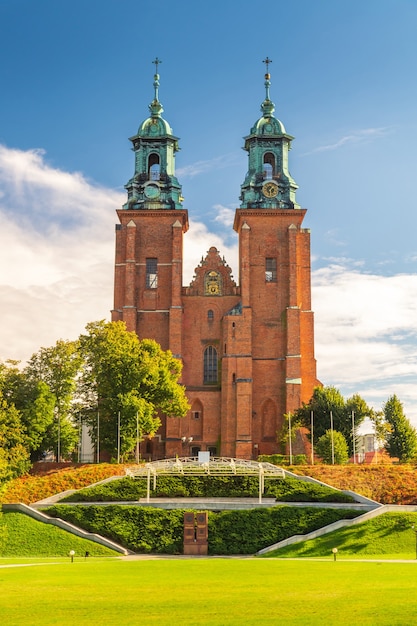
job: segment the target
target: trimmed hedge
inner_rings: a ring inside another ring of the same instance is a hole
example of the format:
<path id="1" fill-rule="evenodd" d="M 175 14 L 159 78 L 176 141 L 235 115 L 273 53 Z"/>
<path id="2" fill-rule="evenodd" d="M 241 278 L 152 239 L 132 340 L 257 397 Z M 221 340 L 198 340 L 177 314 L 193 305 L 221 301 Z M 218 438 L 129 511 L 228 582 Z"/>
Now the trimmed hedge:
<path id="1" fill-rule="evenodd" d="M 225 555 L 238 554 L 252 554 L 265 547 L 293 535 L 306 533 L 341 519 L 352 519 L 361 513 L 357 511 L 300 507 L 279 506 L 266 509 L 254 509 L 247 511 L 236 511 L 208 512 L 209 534 L 209 554 Z M 146 507 L 113 505 L 105 506 L 79 506 L 57 505 L 46 509 L 46 513 L 54 517 L 59 517 L 89 531 L 105 536 L 138 553 L 147 553 L 178 554 L 183 552 L 183 517 L 185 510 L 165 510 Z"/>
<path id="2" fill-rule="evenodd" d="M 254 477 L 236 476 L 223 477 L 201 476 L 162 476 L 157 479 L 156 491 L 151 491 L 151 497 L 167 497 L 171 498 L 186 497 L 257 497 L 259 488 L 258 479 Z M 324 486 L 299 480 L 295 478 L 265 480 L 265 497 L 275 497 L 277 501 L 298 502 L 322 502 L 351 503 L 355 501 L 351 496 Z M 60 502 L 107 502 L 136 501 L 146 496 L 146 485 L 145 480 L 126 477 L 121 479 L 78 491 L 63 498 Z"/>

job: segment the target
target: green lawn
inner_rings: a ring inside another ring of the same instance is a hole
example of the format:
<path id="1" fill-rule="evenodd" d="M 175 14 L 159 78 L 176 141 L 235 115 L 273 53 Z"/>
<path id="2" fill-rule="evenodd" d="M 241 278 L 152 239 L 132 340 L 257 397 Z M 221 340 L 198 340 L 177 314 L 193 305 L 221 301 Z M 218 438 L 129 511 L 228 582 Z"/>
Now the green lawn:
<path id="1" fill-rule="evenodd" d="M 95 542 L 84 539 L 74 535 L 55 526 L 37 521 L 26 515 L 14 512 L 0 513 L 0 557 L 46 557 L 67 556 L 70 550 L 74 550 L 79 555 L 84 555 L 86 551 L 95 556 L 115 556 L 116 552 Z"/>
<path id="2" fill-rule="evenodd" d="M 77 559 L 73 562 L 41 564 L 28 567 L 0 568 L 0 622 L 9 626 L 71 624 L 84 625 L 97 623 L 101 626 L 120 624 L 127 626 L 135 624 L 232 625 L 269 624 L 342 626 L 346 624 L 404 626 L 415 624 L 417 619 L 417 563 L 379 563 L 316 561 L 205 558 L 191 559 L 127 560 Z"/>
<path id="3" fill-rule="evenodd" d="M 386 513 L 363 523 L 347 527 L 325 535 L 316 539 L 291 545 L 276 551 L 264 555 L 264 557 L 289 557 L 293 558 L 324 557 L 331 555 L 333 547 L 338 549 L 337 559 L 349 558 L 368 559 L 374 558 L 391 559 L 416 559 L 416 535 L 412 527 L 417 528 L 417 513 Z"/>

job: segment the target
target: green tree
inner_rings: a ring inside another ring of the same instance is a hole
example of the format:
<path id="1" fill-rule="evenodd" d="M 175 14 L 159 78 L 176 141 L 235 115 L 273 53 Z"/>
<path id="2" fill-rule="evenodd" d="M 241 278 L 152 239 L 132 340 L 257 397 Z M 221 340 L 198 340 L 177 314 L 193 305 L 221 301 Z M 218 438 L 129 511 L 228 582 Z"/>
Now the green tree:
<path id="1" fill-rule="evenodd" d="M 345 464 L 349 459 L 348 446 L 345 438 L 342 433 L 334 430 L 332 432 L 329 428 L 318 440 L 316 446 L 316 452 L 322 459 L 325 464 L 332 464 L 334 459 L 334 464 Z"/>
<path id="2" fill-rule="evenodd" d="M 9 404 L 0 391 L 0 483 L 23 474 L 29 469 L 30 463 L 29 452 L 24 428 L 21 422 L 19 413 L 13 404 Z"/>
<path id="3" fill-rule="evenodd" d="M 392 457 L 397 457 L 401 463 L 408 462 L 416 456 L 417 452 L 417 432 L 403 412 L 403 406 L 395 394 L 388 399 L 383 408 L 385 419 L 389 426 L 390 430 L 387 435 L 386 442 L 386 447 L 388 454 Z"/>
<path id="4" fill-rule="evenodd" d="M 342 433 L 348 445 L 349 455 L 353 450 L 353 426 L 352 413 L 353 411 L 355 430 L 360 425 L 366 416 L 371 414 L 372 410 L 357 393 L 345 401 L 340 391 L 331 386 L 329 387 L 315 387 L 310 403 L 303 403 L 302 407 L 295 412 L 294 417 L 294 421 L 298 421 L 304 426 L 310 429 L 311 425 L 311 413 L 313 412 L 313 428 L 314 447 L 318 441 L 331 427 L 333 421 L 333 430 Z"/>
<path id="5" fill-rule="evenodd" d="M 138 427 L 141 435 L 154 435 L 161 423 L 159 412 L 164 413 L 168 417 L 183 417 L 189 408 L 184 389 L 178 382 L 181 372 L 182 366 L 179 360 L 175 359 L 170 351 L 163 351 L 155 341 L 146 339 L 140 341 L 135 333 L 127 331 L 124 322 L 107 322 L 101 321 L 87 324 L 87 334 L 80 337 L 81 352 L 84 358 L 84 370 L 82 378 L 82 385 L 84 401 L 84 414 L 95 442 L 97 438 L 97 410 L 100 416 L 99 436 L 100 446 L 114 455 L 118 447 L 118 424 L 120 415 L 120 450 L 122 455 L 132 452 L 136 444 Z"/>
<path id="6" fill-rule="evenodd" d="M 77 341 L 68 341 L 58 340 L 54 346 L 47 348 L 42 348 L 32 356 L 23 372 L 25 377 L 26 387 L 25 407 L 21 407 L 25 415 L 25 420 L 29 433 L 37 429 L 33 427 L 31 419 L 37 420 L 40 416 L 40 412 L 45 410 L 44 419 L 48 423 L 42 441 L 37 450 L 38 454 L 42 451 L 55 449 L 57 459 L 67 456 L 75 447 L 78 437 L 78 433 L 73 421 L 73 408 L 77 390 L 77 381 L 81 370 L 82 358 Z M 39 386 L 40 381 L 46 386 Z"/>

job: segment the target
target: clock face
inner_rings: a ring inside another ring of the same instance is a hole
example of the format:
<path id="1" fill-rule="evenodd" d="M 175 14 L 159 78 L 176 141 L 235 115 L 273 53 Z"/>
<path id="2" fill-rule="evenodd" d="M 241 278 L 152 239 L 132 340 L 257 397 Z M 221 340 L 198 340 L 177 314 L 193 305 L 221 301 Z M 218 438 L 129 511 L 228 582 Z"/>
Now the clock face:
<path id="1" fill-rule="evenodd" d="M 158 198 L 160 194 L 160 190 L 158 186 L 155 184 L 149 184 L 145 187 L 144 192 L 145 196 L 150 199 L 154 199 Z"/>
<path id="2" fill-rule="evenodd" d="M 278 186 L 273 182 L 268 182 L 263 185 L 262 193 L 268 198 L 272 198 L 277 196 L 278 192 Z"/>

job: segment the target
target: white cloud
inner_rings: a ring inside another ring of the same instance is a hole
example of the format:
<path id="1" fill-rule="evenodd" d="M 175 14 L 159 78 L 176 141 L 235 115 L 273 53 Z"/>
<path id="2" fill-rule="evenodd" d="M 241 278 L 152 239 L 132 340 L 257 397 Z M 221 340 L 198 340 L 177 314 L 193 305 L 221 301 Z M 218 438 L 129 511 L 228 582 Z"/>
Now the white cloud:
<path id="1" fill-rule="evenodd" d="M 187 178 L 192 178 L 197 175 L 215 170 L 223 169 L 232 166 L 237 162 L 239 154 L 237 153 L 231 153 L 223 155 L 211 159 L 198 161 L 189 165 L 177 168 L 176 173 L 177 177 L 182 179 Z"/>
<path id="2" fill-rule="evenodd" d="M 2 304 L 0 331 L 0 359 L 27 359 L 42 346 L 52 346 L 57 339 L 75 339 L 83 330 L 87 322 L 110 317 L 113 293 L 114 236 L 115 210 L 124 203 L 124 194 L 91 184 L 78 173 L 62 172 L 49 166 L 40 151 L 21 152 L 0 146 L 0 300 Z M 324 385 L 335 384 L 345 396 L 357 392 L 377 409 L 395 392 L 404 403 L 406 414 L 417 423 L 417 277 L 411 274 L 387 276 L 366 273 L 360 261 L 340 258 L 324 261 L 326 265 L 314 271 L 312 277 L 318 374 Z M 230 239 L 230 228 L 225 229 L 225 235 L 211 233 L 205 224 L 191 220 L 189 232 L 184 236 L 184 285 L 190 284 L 194 271 L 211 246 L 215 246 L 232 269 L 237 283 L 237 244 L 226 244 Z M 225 224 L 230 218 L 230 210 L 219 205 L 218 214 Z"/>
<path id="3" fill-rule="evenodd" d="M 364 273 L 345 265 L 332 265 L 313 272 L 313 307 L 315 314 L 316 352 L 319 376 L 325 384 L 333 384 L 339 388 L 361 393 L 369 402 L 374 402 L 378 410 L 389 396 L 395 393 L 404 401 L 410 418 L 417 422 L 415 381 L 417 377 L 417 276 L 405 274 L 386 276 Z"/>
<path id="4" fill-rule="evenodd" d="M 335 150 L 346 145 L 362 143 L 385 135 L 391 131 L 391 129 L 387 127 L 381 127 L 379 128 L 370 128 L 353 131 L 347 135 L 345 135 L 333 143 L 317 147 L 304 155 Z"/>
<path id="5" fill-rule="evenodd" d="M 190 220 L 190 229 L 184 238 L 184 271 L 183 282 L 186 286 L 190 283 L 193 277 L 195 268 L 200 264 L 201 259 L 205 257 L 210 247 L 215 246 L 223 259 L 224 256 L 227 264 L 232 268 L 232 274 L 235 281 L 238 281 L 237 273 L 238 263 L 238 252 L 237 239 L 235 245 L 227 245 L 222 237 L 217 234 L 210 233 L 205 224 Z"/>
<path id="6" fill-rule="evenodd" d="M 72 339 L 78 336 L 88 321 L 109 317 L 112 290 L 115 210 L 124 201 L 124 195 L 91 184 L 78 173 L 73 174 L 52 168 L 47 164 L 41 151 L 21 151 L 0 146 L 0 296 L 2 304 L 2 323 L 0 327 L 1 358 L 26 359 L 42 345 L 52 345 L 58 338 Z"/>
<path id="7" fill-rule="evenodd" d="M 216 217 L 215 217 L 214 221 L 218 222 L 226 226 L 231 227 L 233 226 L 235 213 L 235 208 L 226 207 L 217 203 L 213 208 L 217 213 Z"/>

